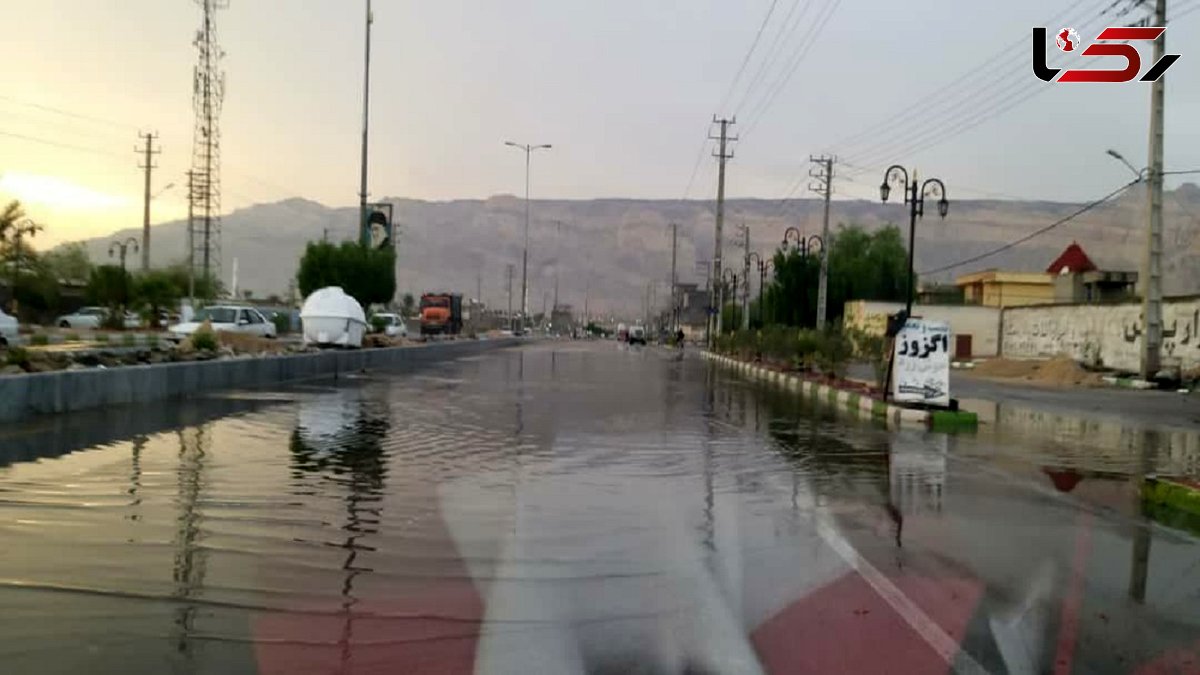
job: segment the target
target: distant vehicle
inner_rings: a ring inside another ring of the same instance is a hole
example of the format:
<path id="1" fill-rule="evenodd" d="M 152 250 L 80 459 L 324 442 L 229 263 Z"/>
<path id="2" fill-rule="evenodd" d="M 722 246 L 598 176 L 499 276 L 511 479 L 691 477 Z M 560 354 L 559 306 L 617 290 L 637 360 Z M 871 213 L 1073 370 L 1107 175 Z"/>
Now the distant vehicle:
<path id="1" fill-rule="evenodd" d="M 408 337 L 408 332 L 406 322 L 399 314 L 391 313 L 377 313 L 373 315 L 373 319 L 381 319 L 384 325 L 383 330 L 384 334 L 390 337 Z"/>
<path id="2" fill-rule="evenodd" d="M 635 325 L 629 330 L 628 339 L 628 343 L 632 345 L 637 344 L 646 345 L 647 343 L 645 328 L 639 325 Z"/>
<path id="3" fill-rule="evenodd" d="M 629 338 L 629 329 L 624 323 L 620 323 L 617 327 L 616 337 L 619 342 L 628 342 Z"/>
<path id="4" fill-rule="evenodd" d="M 18 320 L 14 317 L 5 313 L 1 308 L 0 311 L 0 346 L 7 346 L 10 342 L 15 340 L 18 334 L 19 326 Z"/>
<path id="5" fill-rule="evenodd" d="M 462 295 L 453 293 L 427 293 L 422 295 L 419 306 L 421 335 L 433 335 L 437 334 L 456 335 L 461 332 L 463 319 L 462 310 Z"/>
<path id="6" fill-rule="evenodd" d="M 83 307 L 71 314 L 60 316 L 54 321 L 59 328 L 80 329 L 96 329 L 100 327 L 109 312 L 108 308 L 91 306 L 93 307 Z M 123 323 L 124 328 L 137 328 L 141 326 L 141 319 L 135 313 L 126 312 Z"/>
<path id="7" fill-rule="evenodd" d="M 274 324 L 266 319 L 257 309 L 252 308 L 227 305 L 217 305 L 198 310 L 191 321 L 179 323 L 171 326 L 167 329 L 172 339 L 181 340 L 197 331 L 205 321 L 209 321 L 214 332 L 234 332 L 272 338 L 276 337 L 276 329 Z"/>
<path id="8" fill-rule="evenodd" d="M 305 299 L 300 315 L 303 327 L 303 339 L 305 344 L 311 344 L 347 347 L 361 347 L 364 333 L 368 327 L 363 309 L 357 300 L 344 292 L 342 288 L 332 286 L 316 290 Z"/>

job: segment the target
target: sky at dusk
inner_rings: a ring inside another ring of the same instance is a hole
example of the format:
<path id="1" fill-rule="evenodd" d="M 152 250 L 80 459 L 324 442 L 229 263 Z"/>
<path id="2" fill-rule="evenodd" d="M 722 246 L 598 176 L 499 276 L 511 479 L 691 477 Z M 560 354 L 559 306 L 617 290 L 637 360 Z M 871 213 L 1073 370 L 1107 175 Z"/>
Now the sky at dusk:
<path id="1" fill-rule="evenodd" d="M 1016 0 L 1000 3 L 954 0 L 604 0 L 440 0 L 433 2 L 375 0 L 372 69 L 371 196 L 440 200 L 522 192 L 524 157 L 502 141 L 554 144 L 533 160 L 534 197 L 710 198 L 715 192 L 715 162 L 705 141 L 713 114 L 737 115 L 735 157 L 729 168 L 728 195 L 776 199 L 805 191 L 809 154 L 827 152 L 839 155 L 838 198 L 876 198 L 881 168 L 896 161 L 946 180 L 952 198 L 1010 197 L 1082 201 L 1101 196 L 1129 177 L 1128 170 L 1103 153 L 1115 147 L 1137 167 L 1145 165 L 1149 91 L 1147 84 L 1093 85 L 1044 84 L 1030 70 L 1030 29 L 1076 27 L 1086 45 L 1105 25 L 1119 25 L 1146 13 L 1137 9 L 1119 18 L 1111 0 Z M 134 151 L 139 130 L 157 130 L 163 151 L 155 178 L 154 222 L 185 216 L 184 181 L 192 146 L 191 82 L 201 7 L 189 0 L 8 0 L 0 10 L 5 85 L 0 89 L 0 199 L 20 198 L 45 228 L 39 247 L 141 224 L 142 178 Z M 222 120 L 224 210 L 298 196 L 337 206 L 357 203 L 365 0 L 233 0 L 217 16 L 228 86 Z M 1168 50 L 1183 56 L 1167 74 L 1167 169 L 1200 169 L 1200 52 L 1200 0 L 1170 0 Z M 1048 46 L 1053 65 L 1085 62 Z"/>

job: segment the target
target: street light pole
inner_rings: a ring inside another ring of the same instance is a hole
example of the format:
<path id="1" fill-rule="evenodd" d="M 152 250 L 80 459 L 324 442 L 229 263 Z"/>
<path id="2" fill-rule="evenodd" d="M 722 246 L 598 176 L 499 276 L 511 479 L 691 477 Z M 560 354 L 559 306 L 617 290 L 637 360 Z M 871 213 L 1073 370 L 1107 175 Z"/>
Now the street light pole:
<path id="1" fill-rule="evenodd" d="M 367 225 L 367 189 L 368 167 L 368 138 L 371 38 L 371 28 L 373 21 L 371 5 L 371 0 L 366 0 L 365 37 L 363 113 L 361 152 L 360 205 L 359 238 L 361 245 L 368 246 L 370 242 L 370 235 Z"/>
<path id="2" fill-rule="evenodd" d="M 908 173 L 901 165 L 892 165 L 885 171 L 885 175 L 880 187 L 881 200 L 887 202 L 893 184 L 903 189 L 905 202 L 910 208 L 910 222 L 905 319 L 911 316 L 915 288 L 914 269 L 915 243 L 915 227 L 917 219 L 923 216 L 925 197 L 938 197 L 937 207 L 940 217 L 944 219 L 948 212 L 949 203 L 947 198 L 945 185 L 940 179 L 930 178 L 920 184 L 915 169 L 910 182 Z"/>
<path id="3" fill-rule="evenodd" d="M 114 251 L 119 251 L 119 257 L 122 274 L 122 286 L 121 290 L 122 300 L 122 312 L 128 303 L 127 260 L 128 249 L 132 247 L 134 253 L 137 254 L 139 250 L 137 238 L 130 237 L 123 241 L 114 241 L 110 243 L 109 252 L 110 259 L 114 255 Z"/>
<path id="4" fill-rule="evenodd" d="M 803 284 L 803 292 L 801 298 L 801 323 L 805 320 L 808 306 L 807 259 L 810 249 L 819 249 L 821 253 L 825 254 L 825 242 L 820 235 L 813 235 L 805 238 L 797 227 L 790 227 L 785 230 L 782 247 L 786 252 L 790 240 L 794 238 L 795 242 L 795 247 L 799 249 L 801 261 L 801 280 Z M 815 323 L 819 326 L 821 322 L 819 316 Z"/>
<path id="5" fill-rule="evenodd" d="M 531 155 L 534 150 L 553 148 L 551 144 L 542 144 L 538 145 L 522 144 L 506 141 L 505 145 L 516 148 L 525 152 L 525 206 L 524 239 L 522 262 L 521 304 L 521 316 L 517 331 L 523 332 L 525 319 L 528 311 L 528 262 L 530 211 L 530 175 Z"/>

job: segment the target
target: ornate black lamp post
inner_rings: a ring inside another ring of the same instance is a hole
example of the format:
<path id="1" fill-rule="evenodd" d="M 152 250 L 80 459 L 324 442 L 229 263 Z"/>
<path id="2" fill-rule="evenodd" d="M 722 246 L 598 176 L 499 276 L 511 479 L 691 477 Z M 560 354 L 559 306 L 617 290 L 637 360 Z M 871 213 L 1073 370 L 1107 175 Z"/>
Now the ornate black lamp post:
<path id="1" fill-rule="evenodd" d="M 901 165 L 893 165 L 887 169 L 880 187 L 881 200 L 887 202 L 893 185 L 902 189 L 904 193 L 904 203 L 910 206 L 910 222 L 906 303 L 905 317 L 910 316 L 914 297 L 914 271 L 915 227 L 918 217 L 923 217 L 925 197 L 938 198 L 937 206 L 940 217 L 945 218 L 948 212 L 949 204 L 944 183 L 940 179 L 930 178 L 919 184 L 915 170 L 911 182 L 907 171 Z"/>

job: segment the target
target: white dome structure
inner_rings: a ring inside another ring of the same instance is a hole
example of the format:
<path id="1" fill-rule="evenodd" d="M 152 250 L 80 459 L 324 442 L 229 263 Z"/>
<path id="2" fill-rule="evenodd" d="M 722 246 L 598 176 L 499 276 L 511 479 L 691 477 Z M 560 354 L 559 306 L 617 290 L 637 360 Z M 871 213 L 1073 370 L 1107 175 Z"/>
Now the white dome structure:
<path id="1" fill-rule="evenodd" d="M 348 295 L 339 287 L 325 287 L 315 291 L 306 298 L 300 313 L 305 344 L 350 347 L 361 347 L 363 336 L 367 325 L 363 308 L 354 298 Z"/>

